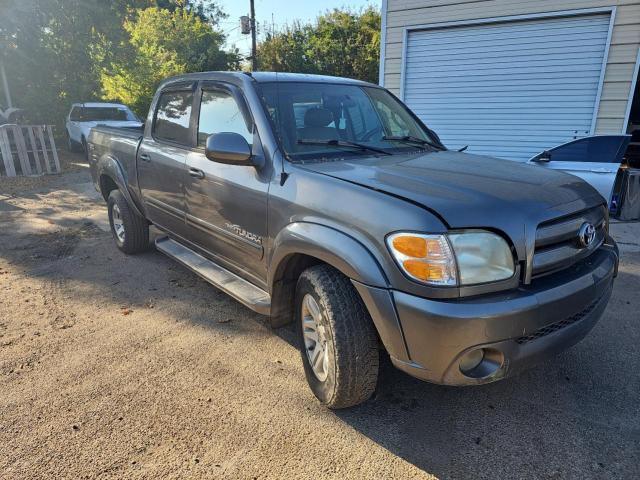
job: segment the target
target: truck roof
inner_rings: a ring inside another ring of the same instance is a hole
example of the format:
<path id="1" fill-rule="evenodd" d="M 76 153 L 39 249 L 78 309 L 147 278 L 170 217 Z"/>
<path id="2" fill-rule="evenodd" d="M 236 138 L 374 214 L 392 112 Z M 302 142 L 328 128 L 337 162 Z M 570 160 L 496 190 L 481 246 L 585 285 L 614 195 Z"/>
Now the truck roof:
<path id="1" fill-rule="evenodd" d="M 251 73 L 245 72 L 215 71 L 203 72 L 177 75 L 166 79 L 164 83 L 173 82 L 183 80 L 203 80 L 215 78 L 216 79 L 224 79 L 224 77 L 235 78 L 240 78 L 249 76 L 259 83 L 272 82 L 298 82 L 321 83 L 339 83 L 363 85 L 373 86 L 377 85 L 362 81 L 343 77 L 299 73 L 279 72 L 255 72 Z"/>

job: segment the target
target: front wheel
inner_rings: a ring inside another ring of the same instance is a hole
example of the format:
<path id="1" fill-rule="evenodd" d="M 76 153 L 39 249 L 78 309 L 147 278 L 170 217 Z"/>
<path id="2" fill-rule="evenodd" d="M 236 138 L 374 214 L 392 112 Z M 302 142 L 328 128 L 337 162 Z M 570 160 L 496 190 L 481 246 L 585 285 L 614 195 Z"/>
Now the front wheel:
<path id="1" fill-rule="evenodd" d="M 113 190 L 108 197 L 108 213 L 111 230 L 117 247 L 126 254 L 134 254 L 147 250 L 149 243 L 149 229 L 148 224 L 145 219 L 132 210 L 123 194 L 118 190 Z"/>
<path id="2" fill-rule="evenodd" d="M 309 268 L 303 272 L 298 281 L 296 289 L 296 315 L 301 343 L 300 347 L 306 378 L 311 389 L 317 398 L 328 407 L 334 409 L 350 407 L 366 401 L 375 391 L 378 375 L 379 361 L 378 338 L 372 321 L 362 300 L 348 278 L 330 266 L 320 265 Z"/>
<path id="3" fill-rule="evenodd" d="M 86 160 L 87 159 L 88 161 L 88 147 L 87 142 L 84 136 L 81 139 L 81 150 Z"/>
<path id="4" fill-rule="evenodd" d="M 67 133 L 67 150 L 72 153 L 77 151 L 77 147 L 75 143 L 72 139 L 68 132 Z"/>

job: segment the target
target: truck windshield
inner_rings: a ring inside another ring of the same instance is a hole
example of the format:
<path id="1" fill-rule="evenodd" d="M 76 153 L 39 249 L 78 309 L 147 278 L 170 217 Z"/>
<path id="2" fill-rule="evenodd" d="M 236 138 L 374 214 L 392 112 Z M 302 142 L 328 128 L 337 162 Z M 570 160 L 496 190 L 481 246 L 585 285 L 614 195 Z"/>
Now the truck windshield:
<path id="1" fill-rule="evenodd" d="M 261 84 L 264 100 L 283 147 L 291 160 L 300 160 L 316 158 L 354 156 L 400 153 L 418 149 L 445 150 L 438 138 L 413 117 L 407 108 L 385 90 L 380 88 L 343 84 L 299 82 L 274 82 Z M 353 148 L 356 143 L 359 148 Z"/>

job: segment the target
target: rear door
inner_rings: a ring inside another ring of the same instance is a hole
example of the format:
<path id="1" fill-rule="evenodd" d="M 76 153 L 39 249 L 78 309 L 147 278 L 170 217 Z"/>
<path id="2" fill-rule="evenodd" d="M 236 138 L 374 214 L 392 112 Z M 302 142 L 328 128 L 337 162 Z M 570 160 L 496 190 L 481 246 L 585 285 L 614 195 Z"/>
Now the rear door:
<path id="1" fill-rule="evenodd" d="M 229 269 L 261 286 L 266 277 L 266 267 L 263 260 L 263 240 L 267 234 L 267 199 L 269 182 L 268 169 L 259 170 L 252 166 L 226 165 L 209 160 L 205 155 L 206 138 L 213 133 L 232 132 L 243 135 L 251 147 L 252 155 L 263 156 L 262 145 L 246 102 L 239 89 L 229 84 L 206 81 L 199 90 L 197 133 L 197 148 L 187 157 L 186 196 L 186 218 L 189 229 L 189 239 Z"/>
<path id="2" fill-rule="evenodd" d="M 544 167 L 562 171 L 578 176 L 590 184 L 609 202 L 611 201 L 612 193 L 617 174 L 630 139 L 629 135 L 602 135 L 578 139 L 543 152 L 532 158 L 530 162 Z"/>
<path id="3" fill-rule="evenodd" d="M 178 236 L 183 236 L 185 232 L 185 205 L 184 192 L 186 173 L 186 159 L 193 146 L 191 126 L 194 96 L 194 83 L 169 86 L 162 91 L 156 103 L 150 134 L 145 135 L 138 151 L 138 181 L 150 220 L 159 227 Z"/>

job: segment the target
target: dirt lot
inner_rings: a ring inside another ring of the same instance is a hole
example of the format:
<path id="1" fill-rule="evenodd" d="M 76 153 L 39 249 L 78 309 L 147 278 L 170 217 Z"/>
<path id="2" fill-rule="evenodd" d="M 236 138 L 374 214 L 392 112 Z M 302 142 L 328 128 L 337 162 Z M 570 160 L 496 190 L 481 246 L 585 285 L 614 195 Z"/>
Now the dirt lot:
<path id="1" fill-rule="evenodd" d="M 307 388 L 292 329 L 270 330 L 264 320 L 157 252 L 128 257 L 117 251 L 107 231 L 106 211 L 89 182 L 88 170 L 66 160 L 67 173 L 39 179 L 0 180 L 0 478 L 378 478 L 636 478 L 640 469 L 640 294 L 640 223 L 612 226 L 623 250 L 620 273 L 608 311 L 586 340 L 560 357 L 514 379 L 481 387 L 461 389 L 439 387 L 419 382 L 385 365 L 382 384 L 374 399 L 359 408 L 334 413 L 319 406 Z"/>

